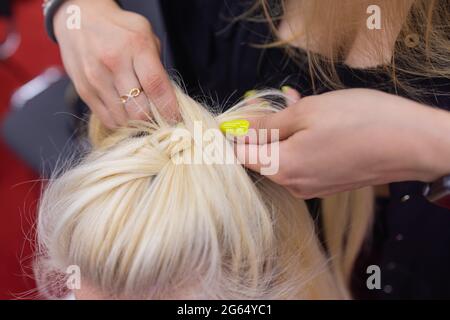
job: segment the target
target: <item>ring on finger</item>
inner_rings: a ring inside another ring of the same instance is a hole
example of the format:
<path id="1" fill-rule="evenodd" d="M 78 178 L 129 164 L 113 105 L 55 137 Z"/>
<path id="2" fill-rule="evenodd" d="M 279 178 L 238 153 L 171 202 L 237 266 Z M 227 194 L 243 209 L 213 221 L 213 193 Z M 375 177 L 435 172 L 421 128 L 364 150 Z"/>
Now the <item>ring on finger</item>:
<path id="1" fill-rule="evenodd" d="M 132 88 L 128 93 L 128 94 L 123 95 L 120 97 L 121 101 L 123 104 L 127 103 L 130 99 L 138 97 L 143 91 L 142 92 L 142 88 L 139 88 L 135 87 L 137 88 Z"/>

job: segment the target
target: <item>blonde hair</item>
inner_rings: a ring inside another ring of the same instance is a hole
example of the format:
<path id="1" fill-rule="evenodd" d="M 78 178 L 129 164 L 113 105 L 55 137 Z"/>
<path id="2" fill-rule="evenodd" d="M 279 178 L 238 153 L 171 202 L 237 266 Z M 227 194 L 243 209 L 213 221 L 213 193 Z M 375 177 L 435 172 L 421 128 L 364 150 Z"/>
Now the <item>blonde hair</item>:
<path id="1" fill-rule="evenodd" d="M 48 274 L 63 274 L 69 265 L 75 265 L 80 268 L 83 281 L 96 288 L 107 297 L 152 299 L 173 298 L 281 299 L 345 299 L 351 297 L 347 285 L 353 263 L 369 224 L 371 213 L 371 189 L 364 189 L 331 197 L 325 200 L 324 227 L 326 246 L 322 246 L 317 236 L 315 225 L 304 201 L 295 198 L 283 188 L 260 176 L 252 177 L 239 163 L 215 164 L 176 164 L 171 160 L 176 154 L 205 153 L 204 148 L 191 141 L 174 141 L 171 137 L 175 129 L 183 128 L 193 133 L 195 121 L 201 121 L 204 129 L 217 128 L 222 121 L 263 115 L 280 109 L 276 105 L 251 101 L 243 101 L 223 114 L 213 115 L 198 103 L 176 88 L 182 120 L 176 125 L 166 122 L 152 106 L 153 120 L 136 122 L 112 132 L 104 128 L 94 116 L 90 122 L 90 136 L 94 149 L 80 163 L 50 181 L 41 199 L 37 226 L 39 246 L 36 273 L 40 290 L 48 294 Z M 232 150 L 234 144 L 223 136 L 218 143 Z M 267 95 L 285 96 L 278 92 L 261 93 L 262 98 Z"/>
<path id="2" fill-rule="evenodd" d="M 368 30 L 361 35 L 365 38 L 366 48 L 360 48 L 361 53 L 383 63 L 385 56 L 392 56 L 391 62 L 379 66 L 375 71 L 383 71 L 389 76 L 387 85 L 393 84 L 398 90 L 403 90 L 412 96 L 418 96 L 426 91 L 419 86 L 414 86 L 412 79 L 419 77 L 435 77 L 450 78 L 450 23 L 450 0 L 347 0 L 300 0 L 295 3 L 297 12 L 301 15 L 303 30 L 287 40 L 277 40 L 267 46 L 280 46 L 286 48 L 294 60 L 299 58 L 291 46 L 300 36 L 306 41 L 306 49 L 315 46 L 315 51 L 307 50 L 308 63 L 313 84 L 315 79 L 322 82 L 332 89 L 340 89 L 345 88 L 336 69 L 336 64 L 345 62 L 350 50 L 362 30 Z M 262 9 L 264 17 L 268 21 L 275 34 L 277 30 L 276 23 L 287 15 L 284 9 L 286 0 L 275 1 L 259 0 L 258 4 Z M 377 5 L 381 8 L 382 30 L 370 30 L 366 29 L 367 9 L 370 5 Z M 392 49 L 384 43 L 388 37 L 393 37 L 396 42 L 392 52 L 385 52 Z M 439 88 L 433 88 L 439 95 Z M 367 71 L 374 71 L 372 67 Z"/>

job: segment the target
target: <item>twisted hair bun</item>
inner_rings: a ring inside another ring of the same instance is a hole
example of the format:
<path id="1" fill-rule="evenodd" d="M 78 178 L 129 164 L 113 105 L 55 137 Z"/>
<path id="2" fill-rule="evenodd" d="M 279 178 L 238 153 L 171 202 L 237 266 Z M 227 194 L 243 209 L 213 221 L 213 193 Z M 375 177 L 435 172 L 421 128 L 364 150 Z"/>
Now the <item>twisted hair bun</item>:
<path id="1" fill-rule="evenodd" d="M 55 273 L 64 274 L 70 265 L 78 266 L 81 271 L 82 283 L 95 288 L 106 297 L 151 299 L 176 298 L 278 299 L 285 298 L 349 298 L 345 272 L 341 267 L 343 258 L 353 260 L 353 256 L 346 251 L 346 244 L 342 240 L 329 256 L 317 238 L 314 224 L 304 202 L 291 196 L 286 190 L 257 175 L 257 183 L 238 162 L 189 164 L 173 162 L 175 156 L 188 156 L 195 152 L 206 154 L 205 146 L 200 146 L 189 136 L 185 139 L 173 139 L 173 133 L 181 129 L 194 135 L 196 121 L 202 124 L 203 130 L 218 129 L 221 121 L 233 119 L 241 119 L 276 111 L 278 107 L 265 103 L 239 104 L 222 115 L 214 115 L 176 88 L 181 120 L 178 124 L 169 123 L 161 117 L 156 109 L 152 108 L 152 120 L 132 123 L 113 132 L 105 129 L 95 117 L 91 117 L 89 133 L 94 149 L 77 165 L 51 180 L 44 193 L 39 208 L 38 230 L 39 250 L 36 269 L 38 279 L 48 279 L 45 274 Z M 363 218 L 349 230 L 348 226 L 354 216 L 353 208 L 370 213 L 369 206 L 354 205 L 346 200 L 347 205 L 340 217 L 341 229 L 334 227 L 332 240 L 352 239 L 352 249 L 358 251 L 369 218 Z M 234 145 L 223 136 L 218 143 L 232 150 Z M 48 283 L 40 282 L 40 290 L 46 294 Z M 369 217 L 366 213 L 361 213 L 360 217 Z M 357 231 L 354 238 L 352 229 Z"/>

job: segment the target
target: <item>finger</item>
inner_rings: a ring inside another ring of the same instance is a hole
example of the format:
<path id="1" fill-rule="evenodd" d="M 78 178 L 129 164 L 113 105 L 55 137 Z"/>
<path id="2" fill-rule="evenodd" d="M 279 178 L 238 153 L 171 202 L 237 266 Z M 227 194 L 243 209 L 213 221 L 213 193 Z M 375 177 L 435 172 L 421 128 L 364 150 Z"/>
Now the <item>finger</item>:
<path id="1" fill-rule="evenodd" d="M 117 125 L 122 126 L 126 125 L 128 121 L 128 115 L 123 105 L 120 100 L 120 95 L 113 83 L 113 74 L 105 67 L 99 64 L 91 63 L 87 63 L 84 69 L 88 83 L 95 89 L 97 98 L 98 96 Z"/>
<path id="2" fill-rule="evenodd" d="M 279 112 L 260 117 L 248 119 L 250 123 L 250 128 L 254 129 L 259 133 L 254 135 L 249 135 L 247 142 L 251 144 L 263 144 L 281 140 L 285 140 L 303 128 L 299 116 L 299 111 L 300 105 L 294 104 Z M 266 134 L 264 135 L 262 130 L 266 130 Z"/>
<path id="3" fill-rule="evenodd" d="M 275 182 L 280 183 L 280 167 L 282 163 L 281 155 L 288 154 L 293 150 L 290 150 L 290 144 L 286 141 L 282 141 L 280 142 L 276 142 L 264 145 L 250 144 L 235 144 L 235 155 L 242 165 L 251 170 L 267 176 Z"/>
<path id="4" fill-rule="evenodd" d="M 285 93 L 287 106 L 290 106 L 298 102 L 301 98 L 301 97 L 300 93 L 296 90 L 289 86 L 283 86 L 282 88 L 282 92 Z"/>
<path id="5" fill-rule="evenodd" d="M 81 95 L 80 96 L 84 102 L 88 105 L 89 109 L 97 116 L 103 125 L 109 129 L 114 129 L 118 127 L 118 125 L 100 98 L 98 97 L 93 96 L 89 98 L 82 98 Z"/>
<path id="6" fill-rule="evenodd" d="M 113 84 L 109 82 L 100 88 L 98 88 L 99 92 L 99 96 L 107 110 L 107 111 L 115 121 L 118 126 L 126 126 L 128 122 L 128 115 L 122 102 L 121 102 L 119 94 Z"/>
<path id="7" fill-rule="evenodd" d="M 99 118 L 103 125 L 110 129 L 113 129 L 117 127 L 117 124 L 113 118 L 108 111 L 106 107 L 100 98 L 96 96 L 94 88 L 91 87 L 88 82 L 84 77 L 80 75 L 76 76 L 72 76 L 73 83 L 78 94 L 83 101 L 95 115 Z"/>
<path id="8" fill-rule="evenodd" d="M 148 99 L 158 110 L 164 118 L 174 120 L 179 119 L 179 111 L 174 89 L 163 66 L 161 64 L 159 55 L 156 49 L 151 48 L 148 50 L 142 51 L 135 56 L 133 62 L 134 69 L 141 85 Z"/>
<path id="9" fill-rule="evenodd" d="M 147 120 L 151 118 L 148 100 L 144 92 L 135 97 L 132 97 L 123 105 L 128 115 L 128 118 L 132 120 Z M 123 96 L 129 94 L 133 88 L 141 88 L 139 81 L 134 71 L 132 63 L 130 63 L 127 68 L 123 68 L 123 70 L 118 72 L 115 79 L 115 86 L 122 97 Z"/>
<path id="10" fill-rule="evenodd" d="M 261 161 L 257 158 L 261 145 L 253 144 L 235 144 L 234 146 L 235 154 L 240 163 L 247 168 L 253 171 L 260 173 L 262 165 Z M 252 160 L 256 158 L 256 161 Z"/>
<path id="11" fill-rule="evenodd" d="M 92 112 L 99 118 L 102 124 L 106 127 L 111 130 L 115 129 L 119 126 L 115 121 L 111 115 L 109 111 L 103 103 L 99 98 L 96 98 L 95 100 L 90 103 Z"/>

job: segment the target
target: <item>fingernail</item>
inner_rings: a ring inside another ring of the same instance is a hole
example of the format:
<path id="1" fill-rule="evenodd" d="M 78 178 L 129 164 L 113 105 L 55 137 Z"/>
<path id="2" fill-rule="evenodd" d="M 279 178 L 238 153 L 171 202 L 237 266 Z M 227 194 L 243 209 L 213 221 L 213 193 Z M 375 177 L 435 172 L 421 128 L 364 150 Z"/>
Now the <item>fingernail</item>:
<path id="1" fill-rule="evenodd" d="M 281 87 L 281 91 L 285 94 L 287 94 L 292 88 L 289 86 L 286 85 Z"/>
<path id="2" fill-rule="evenodd" d="M 220 130 L 225 134 L 230 134 L 236 136 L 242 136 L 248 134 L 249 124 L 250 126 L 249 121 L 245 120 L 232 120 L 230 121 L 226 121 L 220 124 Z"/>
<path id="3" fill-rule="evenodd" d="M 246 91 L 244 95 L 244 98 L 247 99 L 251 97 L 256 95 L 257 93 L 257 91 L 255 90 L 248 90 L 250 91 Z"/>

